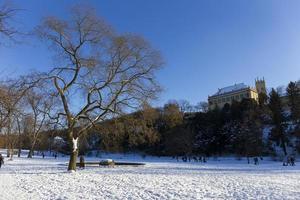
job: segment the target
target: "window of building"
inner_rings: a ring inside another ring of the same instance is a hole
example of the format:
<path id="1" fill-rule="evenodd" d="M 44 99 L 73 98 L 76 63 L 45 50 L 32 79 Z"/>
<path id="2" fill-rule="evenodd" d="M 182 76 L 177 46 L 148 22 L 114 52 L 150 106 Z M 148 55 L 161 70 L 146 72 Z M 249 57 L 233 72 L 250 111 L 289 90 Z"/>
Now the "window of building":
<path id="1" fill-rule="evenodd" d="M 224 103 L 225 102 L 225 98 L 222 98 L 222 102 Z"/>
<path id="2" fill-rule="evenodd" d="M 226 101 L 229 102 L 230 100 L 229 96 L 228 98 L 227 96 Z"/>

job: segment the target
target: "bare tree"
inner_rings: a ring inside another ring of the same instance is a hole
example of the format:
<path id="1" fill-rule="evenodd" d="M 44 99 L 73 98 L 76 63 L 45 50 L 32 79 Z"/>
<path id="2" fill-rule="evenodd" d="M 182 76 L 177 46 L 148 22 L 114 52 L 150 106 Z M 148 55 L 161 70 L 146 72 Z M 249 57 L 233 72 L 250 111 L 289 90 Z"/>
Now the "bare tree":
<path id="1" fill-rule="evenodd" d="M 55 51 L 59 53 L 58 57 L 60 62 L 49 72 L 47 76 L 51 82 L 53 91 L 60 100 L 60 105 L 55 116 L 51 114 L 51 119 L 61 122 L 66 122 L 67 133 L 71 152 L 68 170 L 76 170 L 76 161 L 78 153 L 78 138 L 89 129 L 99 122 L 112 117 L 123 112 L 137 108 L 141 103 L 156 97 L 157 93 L 160 89 L 155 79 L 154 73 L 162 64 L 161 58 L 159 52 L 155 50 L 141 37 L 128 34 L 124 35 L 118 35 L 100 18 L 90 9 L 76 7 L 72 11 L 71 19 L 67 21 L 53 17 L 46 17 L 41 25 L 37 27 L 37 31 L 40 37 L 48 42 Z"/>
<path id="2" fill-rule="evenodd" d="M 19 107 L 19 109 L 17 111 L 14 115 L 14 117 L 16 125 L 17 139 L 18 137 L 17 141 L 18 151 L 18 157 L 22 156 L 21 155 L 22 146 L 23 144 L 22 137 L 24 133 L 23 129 L 22 122 L 24 118 L 25 110 L 24 111 L 23 107 Z"/>
<path id="3" fill-rule="evenodd" d="M 26 117 L 27 131 L 27 135 L 29 139 L 30 143 L 30 147 L 28 155 L 28 158 L 32 158 L 35 146 L 39 138 L 41 133 L 44 129 L 46 125 L 47 121 L 47 117 L 48 113 L 50 113 L 51 106 L 53 105 L 52 99 L 48 96 L 47 96 L 40 91 L 34 90 L 36 88 L 33 88 L 27 92 L 25 96 L 25 100 L 28 105 L 27 115 Z"/>
<path id="4" fill-rule="evenodd" d="M 20 106 L 19 103 L 22 96 L 22 92 L 21 92 L 14 87 L 14 85 L 3 85 L 2 83 L 0 90 L 1 95 L 0 96 L 0 132 L 5 135 L 6 141 L 7 153 L 7 157 L 11 156 L 11 160 L 12 159 L 13 153 L 14 148 L 18 140 L 17 133 L 16 135 L 17 125 L 16 116 L 18 115 Z"/>
<path id="5" fill-rule="evenodd" d="M 190 103 L 189 101 L 185 100 L 180 100 L 179 99 L 178 104 L 180 108 L 181 112 L 185 113 L 189 113 L 193 112 L 193 107 Z"/>
<path id="6" fill-rule="evenodd" d="M 196 110 L 199 111 L 204 112 L 204 113 L 208 112 L 209 108 L 209 106 L 207 102 L 203 101 L 199 102 L 196 106 Z"/>
<path id="7" fill-rule="evenodd" d="M 24 102 L 22 101 L 24 96 L 29 89 L 33 87 L 37 84 L 39 80 L 37 82 L 35 75 L 30 75 L 26 78 L 20 77 L 17 79 L 13 79 L 0 82 L 0 132 L 6 136 L 6 146 L 8 150 L 7 157 L 13 152 L 14 148 L 19 140 L 20 132 L 21 131 L 20 126 L 20 121 L 24 112 Z"/>
<path id="8" fill-rule="evenodd" d="M 6 103 L 8 100 L 7 92 L 6 88 L 2 83 L 0 86 L 0 132 L 1 132 L 3 127 L 5 126 L 6 114 Z"/>

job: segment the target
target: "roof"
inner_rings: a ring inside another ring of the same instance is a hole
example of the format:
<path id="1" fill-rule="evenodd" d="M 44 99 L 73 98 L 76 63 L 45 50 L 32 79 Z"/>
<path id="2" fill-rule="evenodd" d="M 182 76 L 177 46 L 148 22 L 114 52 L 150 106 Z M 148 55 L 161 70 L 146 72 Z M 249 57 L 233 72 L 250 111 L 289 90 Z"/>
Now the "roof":
<path id="1" fill-rule="evenodd" d="M 235 84 L 231 86 L 225 87 L 218 90 L 219 91 L 212 96 L 219 95 L 231 92 L 237 91 L 243 89 L 249 88 L 248 86 L 243 83 L 238 83 L 240 84 Z"/>

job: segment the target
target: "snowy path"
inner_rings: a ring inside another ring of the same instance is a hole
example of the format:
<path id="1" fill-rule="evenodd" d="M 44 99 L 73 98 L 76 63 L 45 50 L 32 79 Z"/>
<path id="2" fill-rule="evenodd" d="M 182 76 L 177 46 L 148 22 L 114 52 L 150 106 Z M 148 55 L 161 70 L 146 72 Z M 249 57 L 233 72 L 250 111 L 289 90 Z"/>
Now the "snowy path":
<path id="1" fill-rule="evenodd" d="M 146 161 L 146 166 L 133 167 L 93 168 L 88 168 L 84 170 L 80 170 L 75 173 L 67 173 L 64 164 L 67 160 L 41 159 L 35 159 L 17 158 L 13 161 L 7 161 L 3 168 L 0 169 L 0 199 L 8 200 L 13 199 L 115 199 L 281 199 L 300 199 L 300 169 L 298 166 L 294 167 L 284 167 L 278 162 L 266 161 L 258 166 L 244 164 L 245 161 L 226 160 L 221 162 L 215 161 L 210 161 L 206 164 L 194 163 L 178 163 L 170 160 L 160 161 Z"/>

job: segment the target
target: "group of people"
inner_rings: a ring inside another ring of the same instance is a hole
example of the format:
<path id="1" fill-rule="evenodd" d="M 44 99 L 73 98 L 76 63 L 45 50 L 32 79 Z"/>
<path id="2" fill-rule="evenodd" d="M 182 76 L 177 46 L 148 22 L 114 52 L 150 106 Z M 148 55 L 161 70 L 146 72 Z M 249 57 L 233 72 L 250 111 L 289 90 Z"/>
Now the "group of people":
<path id="1" fill-rule="evenodd" d="M 201 156 L 200 157 L 192 156 L 186 156 L 187 155 L 180 157 L 181 156 L 175 156 L 172 158 L 176 158 L 177 162 L 179 162 L 181 157 L 181 159 L 184 162 L 190 162 L 192 161 L 197 162 L 201 162 L 205 163 L 206 162 L 206 158 Z M 295 166 L 295 157 L 293 156 L 287 156 L 283 163 L 283 166 Z M 259 160 L 263 160 L 263 158 L 261 157 L 254 157 L 253 160 L 254 165 L 259 165 Z M 248 157 L 247 156 L 248 164 L 250 164 L 250 158 Z"/>
<path id="2" fill-rule="evenodd" d="M 194 157 L 188 156 L 182 156 L 181 158 L 183 162 L 191 162 L 192 160 L 195 162 L 206 162 L 206 158 L 201 156 L 200 157 L 192 156 Z M 295 166 L 295 157 L 293 156 L 287 156 L 284 161 L 283 164 L 283 166 Z M 79 167 L 83 169 L 85 168 L 85 163 L 84 158 L 85 157 L 81 156 L 80 157 Z M 258 165 L 259 164 L 259 160 L 258 157 L 253 157 L 254 165 Z M 0 169 L 4 162 L 4 158 L 1 153 L 0 156 Z M 178 156 L 172 158 L 176 158 L 177 162 L 179 162 L 180 157 Z M 57 156 L 57 153 L 53 154 L 56 160 Z M 247 156 L 248 164 L 250 164 L 250 160 Z M 45 156 L 44 151 L 42 154 L 43 159 Z M 262 158 L 261 159 L 262 161 Z"/>
<path id="3" fill-rule="evenodd" d="M 261 160 L 262 162 L 263 158 L 264 157 L 254 157 L 253 160 L 254 165 L 259 165 L 259 160 Z M 250 158 L 252 158 L 248 156 L 247 159 L 247 163 L 250 164 L 251 162 Z"/>
<path id="4" fill-rule="evenodd" d="M 283 166 L 290 166 L 288 165 L 292 166 L 295 166 L 295 157 L 293 156 L 287 156 L 283 163 Z"/>
<path id="5" fill-rule="evenodd" d="M 206 162 L 206 158 L 201 156 L 197 157 L 197 156 L 190 157 L 192 156 L 182 156 L 181 158 L 183 162 L 191 162 L 193 160 L 195 162 L 204 162 L 204 163 Z M 176 156 L 177 163 L 179 161 L 180 157 L 178 156 Z"/>
<path id="6" fill-rule="evenodd" d="M 254 157 L 254 165 L 258 165 L 259 164 L 259 160 L 258 157 Z"/>
<path id="7" fill-rule="evenodd" d="M 57 153 L 53 153 L 52 155 L 56 160 L 58 155 Z M 42 152 L 41 155 L 43 159 L 45 158 L 45 154 L 46 153 Z"/>

